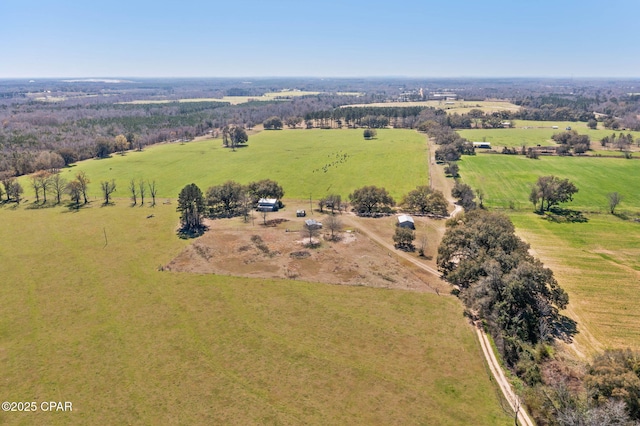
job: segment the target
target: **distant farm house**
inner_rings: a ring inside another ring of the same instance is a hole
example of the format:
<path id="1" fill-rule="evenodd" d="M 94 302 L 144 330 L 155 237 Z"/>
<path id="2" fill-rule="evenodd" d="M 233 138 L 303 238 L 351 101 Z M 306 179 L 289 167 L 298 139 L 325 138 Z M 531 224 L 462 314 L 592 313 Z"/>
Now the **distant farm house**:
<path id="1" fill-rule="evenodd" d="M 432 93 L 431 96 L 433 99 L 440 100 L 453 101 L 457 100 L 458 96 L 456 93 L 447 92 L 444 92 L 440 93 Z"/>
<path id="2" fill-rule="evenodd" d="M 310 229 L 322 229 L 322 223 L 317 221 L 313 219 L 309 219 L 305 220 L 305 225 Z"/>
<path id="3" fill-rule="evenodd" d="M 260 211 L 273 212 L 278 211 L 278 201 L 277 199 L 267 198 L 262 198 L 258 201 L 258 205 L 257 210 Z"/>
<path id="4" fill-rule="evenodd" d="M 400 227 L 412 229 L 415 229 L 414 219 L 411 216 L 407 215 L 402 215 L 398 216 L 398 221 L 397 226 Z"/>
<path id="5" fill-rule="evenodd" d="M 491 149 L 491 143 L 489 142 L 473 142 L 473 144 L 474 148 L 483 149 Z"/>

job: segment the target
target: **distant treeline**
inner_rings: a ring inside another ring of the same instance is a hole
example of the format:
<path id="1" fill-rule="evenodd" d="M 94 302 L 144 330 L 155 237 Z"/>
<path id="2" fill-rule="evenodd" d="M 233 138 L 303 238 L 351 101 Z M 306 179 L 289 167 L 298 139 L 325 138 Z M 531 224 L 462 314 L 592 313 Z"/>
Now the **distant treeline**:
<path id="1" fill-rule="evenodd" d="M 365 127 L 370 128 L 415 128 L 423 130 L 434 122 L 440 126 L 456 129 L 508 127 L 507 121 L 520 120 L 585 121 L 597 119 L 610 129 L 640 130 L 640 95 L 625 92 L 630 85 L 624 82 L 545 80 L 507 80 L 503 79 L 422 81 L 418 79 L 333 79 L 266 79 L 250 82 L 229 79 L 203 80 L 192 79 L 170 80 L 149 79 L 136 82 L 52 81 L 0 80 L 0 173 L 16 176 L 39 170 L 51 161 L 58 164 L 61 157 L 67 163 L 98 156 L 107 142 L 112 143 L 117 135 L 125 135 L 132 148 L 141 149 L 145 146 L 166 141 L 189 140 L 195 137 L 217 132 L 226 125 L 233 124 L 249 129 L 272 117 L 278 117 L 290 127 L 298 127 L 304 117 L 303 128 Z M 442 110 L 426 107 L 344 107 L 351 104 L 364 104 L 414 96 L 424 97 L 435 91 L 450 91 L 460 98 L 475 99 L 499 98 L 508 99 L 523 108 L 518 111 L 503 111 L 487 113 L 475 108 L 466 114 L 447 114 Z M 292 87 L 305 91 L 325 91 L 330 93 L 294 97 L 288 101 L 252 102 L 239 105 L 209 101 L 181 103 L 177 99 L 212 97 L 220 98 L 225 95 L 255 96 Z M 124 104 L 120 102 L 146 100 L 171 99 L 175 102 L 143 104 Z"/>
<path id="2" fill-rule="evenodd" d="M 35 161 L 42 152 L 62 155 L 67 163 L 99 156 L 99 147 L 107 141 L 112 142 L 117 135 L 126 135 L 132 147 L 140 149 L 148 145 L 167 141 L 186 140 L 207 134 L 232 123 L 249 129 L 273 116 L 287 117 L 294 116 L 303 116 L 310 112 L 335 107 L 344 103 L 354 103 L 354 96 L 316 95 L 294 99 L 290 101 L 256 102 L 234 106 L 223 102 L 212 102 L 137 104 L 100 103 L 95 104 L 53 103 L 33 101 L 0 106 L 0 174 L 21 175 L 39 170 L 43 163 Z"/>

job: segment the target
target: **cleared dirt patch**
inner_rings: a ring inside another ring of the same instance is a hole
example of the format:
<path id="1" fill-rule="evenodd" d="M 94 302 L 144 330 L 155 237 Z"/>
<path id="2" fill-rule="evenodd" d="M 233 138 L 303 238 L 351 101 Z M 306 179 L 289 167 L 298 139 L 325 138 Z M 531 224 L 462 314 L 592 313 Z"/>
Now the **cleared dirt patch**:
<path id="1" fill-rule="evenodd" d="M 432 292 L 426 274 L 417 274 L 400 263 L 384 249 L 356 230 L 343 231 L 337 241 L 328 241 L 328 235 L 322 233 L 308 245 L 309 240 L 300 230 L 302 221 L 276 221 L 277 226 L 268 226 L 245 224 L 239 219 L 208 221 L 209 230 L 185 249 L 164 268 L 170 270 L 197 273 L 207 273 L 258 278 L 278 278 L 335 284 L 389 288 L 398 288 Z"/>

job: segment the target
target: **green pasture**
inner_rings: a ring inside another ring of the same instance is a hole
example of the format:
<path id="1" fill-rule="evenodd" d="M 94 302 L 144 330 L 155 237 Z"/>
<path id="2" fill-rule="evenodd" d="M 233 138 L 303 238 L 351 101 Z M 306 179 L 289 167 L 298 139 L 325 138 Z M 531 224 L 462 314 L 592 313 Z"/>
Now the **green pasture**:
<path id="1" fill-rule="evenodd" d="M 156 180 L 160 198 L 176 198 L 181 188 L 190 183 L 195 183 L 204 191 L 210 186 L 220 184 L 230 179 L 243 183 L 269 178 L 277 181 L 285 189 L 285 198 L 317 199 L 331 193 L 337 193 L 345 197 L 355 189 L 364 185 L 385 186 L 396 200 L 420 183 L 425 184 L 428 178 L 427 144 L 425 136 L 410 130 L 379 129 L 376 139 L 364 140 L 362 130 L 343 129 L 337 130 L 294 130 L 266 131 L 250 136 L 248 146 L 233 150 L 223 147 L 221 138 L 197 142 L 162 144 L 146 148 L 141 152 L 130 151 L 124 155 L 114 154 L 109 159 L 93 159 L 82 162 L 60 172 L 69 181 L 80 171 L 85 171 L 91 181 L 90 191 L 95 200 L 100 200 L 100 181 L 115 179 L 117 187 L 116 197 L 128 197 L 128 186 L 131 179 Z M 32 194 L 27 178 L 22 179 L 27 195 Z"/>
<path id="2" fill-rule="evenodd" d="M 4 267 L 0 288 L 0 353 L 3 401 L 71 401 L 74 411 L 65 413 L 32 413 L 0 412 L 1 424 L 512 424 L 513 420 L 502 411 L 498 396 L 486 370 L 474 332 L 463 317 L 460 302 L 451 297 L 390 290 L 161 271 L 159 266 L 167 263 L 189 243 L 176 237 L 178 218 L 174 204 L 151 207 L 129 207 L 125 200 L 117 200 L 115 206 L 101 207 L 95 202 L 76 212 L 63 207 L 35 208 L 30 204 L 0 206 L 0 259 Z"/>
<path id="3" fill-rule="evenodd" d="M 569 315 L 578 321 L 580 334 L 575 338 L 581 351 L 588 353 L 608 347 L 640 347 L 640 314 L 637 308 L 640 303 L 640 223 L 633 221 L 640 213 L 640 195 L 637 190 L 637 178 L 640 174 L 640 161 L 610 158 L 542 157 L 537 161 L 520 156 L 486 155 L 463 157 L 460 166 L 462 180 L 475 188 L 482 188 L 485 193 L 485 206 L 504 209 L 512 219 L 520 235 L 531 244 L 533 250 L 554 272 L 560 283 L 570 294 Z M 551 174 L 572 180 L 579 189 L 573 201 L 562 206 L 584 212 L 587 223 L 562 223 L 546 220 L 534 213 L 528 197 L 531 186 L 539 176 Z M 625 199 L 617 209 L 618 217 L 608 214 L 607 192 L 620 192 Z M 508 209 L 510 201 L 517 210 Z"/>
<path id="4" fill-rule="evenodd" d="M 623 348 L 628 347 L 640 349 L 640 268 L 640 223 L 623 220 L 615 216 L 603 214 L 588 215 L 588 223 L 556 223 L 544 220 L 532 213 L 510 213 L 519 234 L 529 242 L 537 255 L 553 270 L 556 277 L 570 295 L 570 315 L 579 322 L 579 333 L 575 338 L 582 350 L 589 352 L 611 347 Z"/>
<path id="5" fill-rule="evenodd" d="M 564 132 L 567 126 L 581 134 L 589 135 L 591 142 L 591 148 L 598 151 L 589 154 L 612 155 L 616 156 L 623 155 L 614 148 L 606 149 L 601 148 L 600 140 L 607 136 L 613 135 L 614 131 L 602 128 L 601 122 L 599 129 L 590 130 L 585 122 L 559 122 L 547 121 L 513 120 L 515 128 L 499 129 L 467 129 L 457 131 L 461 136 L 471 141 L 482 141 L 491 142 L 493 147 L 509 147 L 534 146 L 539 145 L 543 146 L 556 145 L 551 138 L 554 134 Z M 631 133 L 635 139 L 640 138 L 640 132 L 633 132 L 623 131 L 624 135 Z M 620 131 L 614 133 L 619 136 Z M 557 129 L 552 128 L 557 125 Z"/>
<path id="6" fill-rule="evenodd" d="M 569 179 L 577 185 L 579 191 L 574 197 L 574 201 L 566 204 L 566 207 L 585 211 L 606 213 L 608 209 L 607 193 L 619 192 L 624 198 L 619 210 L 633 214 L 640 212 L 640 194 L 637 190 L 637 180 L 640 175 L 640 161 L 621 158 L 570 157 L 542 156 L 537 161 L 526 157 L 498 154 L 481 154 L 474 156 L 465 156 L 459 162 L 461 178 L 474 188 L 481 188 L 485 194 L 484 203 L 490 207 L 508 208 L 512 202 L 515 208 L 529 210 L 532 206 L 528 199 L 531 187 L 539 176 L 552 175 Z"/>
<path id="7" fill-rule="evenodd" d="M 493 149 L 505 147 L 514 147 L 518 148 L 523 145 L 528 146 L 534 146 L 539 145 L 544 146 L 555 145 L 555 142 L 550 137 L 557 132 L 546 129 L 532 129 L 512 128 L 510 129 L 467 129 L 458 131 L 461 137 L 473 142 L 490 142 Z"/>

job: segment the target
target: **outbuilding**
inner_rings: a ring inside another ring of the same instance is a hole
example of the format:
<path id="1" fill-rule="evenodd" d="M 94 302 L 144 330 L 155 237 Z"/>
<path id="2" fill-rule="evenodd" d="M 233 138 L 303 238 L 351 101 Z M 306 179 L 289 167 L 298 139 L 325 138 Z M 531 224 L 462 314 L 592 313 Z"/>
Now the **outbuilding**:
<path id="1" fill-rule="evenodd" d="M 473 144 L 474 148 L 483 149 L 491 149 L 491 143 L 489 142 L 473 142 Z"/>
<path id="2" fill-rule="evenodd" d="M 262 198 L 258 201 L 258 205 L 257 209 L 258 211 L 262 211 L 273 212 L 278 211 L 278 201 L 277 199 L 269 198 Z"/>
<path id="3" fill-rule="evenodd" d="M 308 228 L 313 229 L 322 229 L 322 223 L 317 221 L 314 219 L 307 219 L 306 221 L 305 219 L 305 224 Z"/>
<path id="4" fill-rule="evenodd" d="M 398 218 L 397 226 L 411 229 L 415 229 L 414 219 L 410 216 L 408 215 L 399 215 Z"/>

